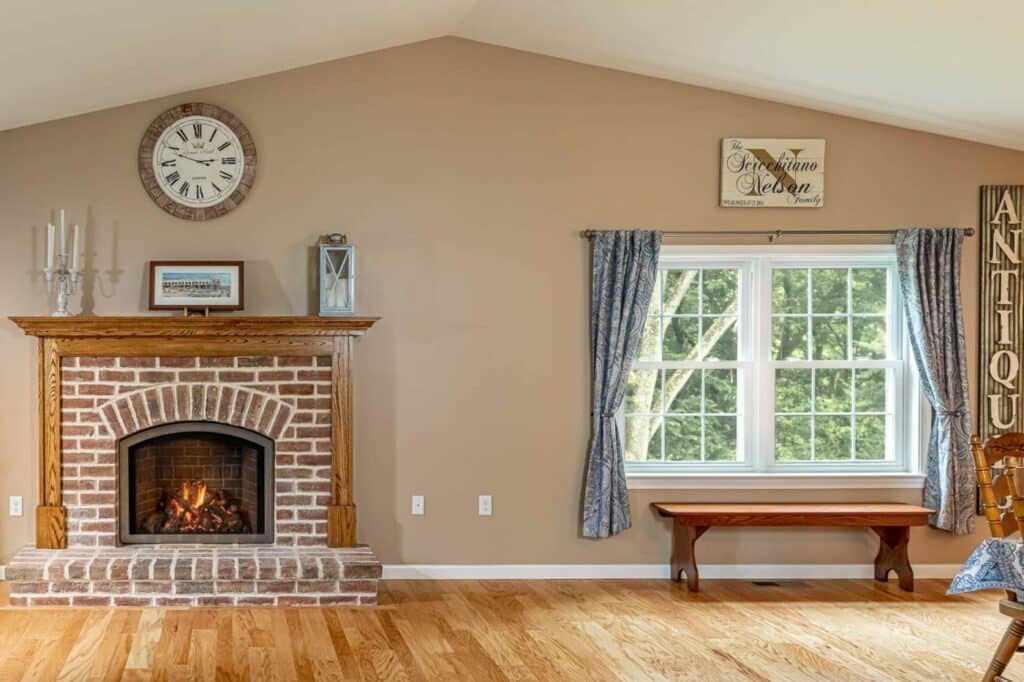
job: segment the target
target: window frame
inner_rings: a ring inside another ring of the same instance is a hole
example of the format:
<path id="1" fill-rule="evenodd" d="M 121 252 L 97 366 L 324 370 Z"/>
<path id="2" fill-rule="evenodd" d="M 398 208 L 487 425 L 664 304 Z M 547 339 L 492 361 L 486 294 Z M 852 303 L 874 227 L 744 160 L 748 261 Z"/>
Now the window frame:
<path id="1" fill-rule="evenodd" d="M 730 486 L 787 488 L 810 483 L 825 487 L 922 487 L 921 443 L 927 443 L 927 431 L 921 432 L 929 423 L 904 331 L 902 304 L 895 268 L 895 249 L 892 245 L 764 246 L 662 246 L 658 270 L 692 268 L 740 268 L 738 318 L 738 359 L 734 361 L 636 361 L 631 369 L 736 368 L 738 409 L 737 462 L 625 462 L 630 488 L 705 487 L 719 477 Z M 845 368 L 865 364 L 894 370 L 892 427 L 887 436 L 887 449 L 893 453 L 892 461 L 861 463 L 847 461 L 779 462 L 774 459 L 774 373 L 777 366 L 794 368 L 831 366 Z M 798 361 L 772 360 L 771 355 L 771 332 L 772 268 L 777 267 L 807 268 L 887 266 L 890 293 L 886 314 L 890 360 Z M 616 415 L 620 432 L 625 433 L 625 404 Z"/>

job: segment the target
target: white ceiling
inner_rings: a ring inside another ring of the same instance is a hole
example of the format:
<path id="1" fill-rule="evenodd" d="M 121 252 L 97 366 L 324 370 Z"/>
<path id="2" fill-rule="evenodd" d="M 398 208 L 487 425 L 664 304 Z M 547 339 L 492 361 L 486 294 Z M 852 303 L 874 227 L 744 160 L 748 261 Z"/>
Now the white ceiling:
<path id="1" fill-rule="evenodd" d="M 133 0 L 62 0 L 32 3 L 8 0 L 0 27 L 0 130 L 34 123 L 444 35 L 455 35 L 504 46 L 1024 150 L 1024 88 L 1019 87 L 1024 3 L 1008 0 L 967 3 L 959 0 L 791 0 L 782 4 L 755 0 L 306 0 L 223 0 L 172 7 Z"/>
<path id="2" fill-rule="evenodd" d="M 0 130 L 158 97 L 449 34 L 472 7 L 473 0 L 212 0 L 186 3 L 145 0 L 0 0 Z"/>

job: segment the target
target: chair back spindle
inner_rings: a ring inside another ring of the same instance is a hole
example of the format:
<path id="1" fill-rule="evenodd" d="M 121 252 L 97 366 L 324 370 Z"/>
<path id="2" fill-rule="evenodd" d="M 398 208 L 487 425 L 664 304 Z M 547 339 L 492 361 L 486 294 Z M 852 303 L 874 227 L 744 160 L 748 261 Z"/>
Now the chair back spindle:
<path id="1" fill-rule="evenodd" d="M 1024 530 L 1024 460 L 1024 433 L 1011 432 L 990 438 L 983 446 L 977 436 L 972 436 L 971 444 L 983 510 L 993 537 L 1002 538 Z"/>
<path id="2" fill-rule="evenodd" d="M 1024 465 L 1024 433 L 1012 432 L 990 438 L 983 447 L 978 436 L 972 436 L 971 445 L 982 507 L 993 538 L 1004 538 L 1019 532 L 1024 539 Z M 1017 594 L 1007 589 L 1006 596 L 1011 601 L 1017 601 Z"/>

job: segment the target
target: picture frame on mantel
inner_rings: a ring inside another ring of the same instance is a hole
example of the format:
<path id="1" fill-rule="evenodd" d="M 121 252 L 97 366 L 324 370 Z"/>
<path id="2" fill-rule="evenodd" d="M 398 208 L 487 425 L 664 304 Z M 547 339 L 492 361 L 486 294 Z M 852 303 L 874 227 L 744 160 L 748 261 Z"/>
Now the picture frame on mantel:
<path id="1" fill-rule="evenodd" d="M 244 311 L 244 262 L 237 260 L 167 260 L 163 261 L 149 261 L 149 310 L 154 311 Z"/>

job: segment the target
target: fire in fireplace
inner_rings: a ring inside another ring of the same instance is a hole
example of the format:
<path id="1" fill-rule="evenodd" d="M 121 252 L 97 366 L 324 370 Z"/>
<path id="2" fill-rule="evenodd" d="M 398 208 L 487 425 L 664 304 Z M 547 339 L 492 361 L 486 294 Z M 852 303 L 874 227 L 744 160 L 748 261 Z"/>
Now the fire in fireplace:
<path id="1" fill-rule="evenodd" d="M 200 422 L 180 422 L 152 428 L 124 438 L 119 445 L 119 534 L 122 543 L 268 543 L 273 541 L 273 473 L 274 449 L 272 441 L 258 434 L 225 424 Z"/>
<path id="2" fill-rule="evenodd" d="M 241 501 L 234 497 L 230 490 L 211 490 L 206 481 L 185 481 L 179 491 L 164 491 L 159 507 L 143 521 L 142 526 L 149 533 L 250 533 L 252 528 L 247 512 L 240 508 Z"/>

